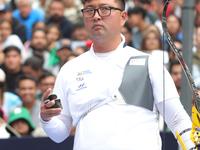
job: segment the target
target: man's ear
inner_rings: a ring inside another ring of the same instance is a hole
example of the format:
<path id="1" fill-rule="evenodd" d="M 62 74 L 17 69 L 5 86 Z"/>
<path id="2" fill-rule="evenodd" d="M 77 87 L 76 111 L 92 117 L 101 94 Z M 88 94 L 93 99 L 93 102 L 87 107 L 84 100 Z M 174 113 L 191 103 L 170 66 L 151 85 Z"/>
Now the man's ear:
<path id="1" fill-rule="evenodd" d="M 121 14 L 121 26 L 122 28 L 127 20 L 127 11 L 122 11 Z"/>

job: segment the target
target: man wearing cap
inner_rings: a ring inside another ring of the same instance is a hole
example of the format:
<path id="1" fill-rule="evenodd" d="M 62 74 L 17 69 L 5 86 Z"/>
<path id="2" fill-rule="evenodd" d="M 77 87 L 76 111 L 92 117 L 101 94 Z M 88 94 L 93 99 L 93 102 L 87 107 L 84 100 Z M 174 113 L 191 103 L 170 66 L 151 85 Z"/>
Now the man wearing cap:
<path id="1" fill-rule="evenodd" d="M 26 40 L 26 27 L 19 21 L 12 16 L 12 11 L 11 7 L 5 4 L 1 4 L 0 7 L 0 19 L 2 20 L 6 20 L 10 22 L 12 26 L 12 34 L 14 34 L 18 35 L 22 42 L 24 43 Z"/>
<path id="2" fill-rule="evenodd" d="M 52 69 L 51 71 L 56 77 L 61 67 L 66 63 L 67 59 L 67 58 L 72 52 L 71 45 L 71 41 L 68 39 L 62 39 L 58 41 L 56 45 L 56 55 L 59 59 L 60 60 L 59 63 L 56 64 L 52 66 Z"/>

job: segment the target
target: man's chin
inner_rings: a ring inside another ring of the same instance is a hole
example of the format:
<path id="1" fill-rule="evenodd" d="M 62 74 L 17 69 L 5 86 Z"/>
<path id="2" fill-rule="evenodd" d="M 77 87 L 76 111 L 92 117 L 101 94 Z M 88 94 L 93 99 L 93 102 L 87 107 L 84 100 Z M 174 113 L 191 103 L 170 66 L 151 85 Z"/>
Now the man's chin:
<path id="1" fill-rule="evenodd" d="M 27 19 L 29 17 L 29 13 L 28 15 L 22 15 L 20 16 L 24 19 Z"/>

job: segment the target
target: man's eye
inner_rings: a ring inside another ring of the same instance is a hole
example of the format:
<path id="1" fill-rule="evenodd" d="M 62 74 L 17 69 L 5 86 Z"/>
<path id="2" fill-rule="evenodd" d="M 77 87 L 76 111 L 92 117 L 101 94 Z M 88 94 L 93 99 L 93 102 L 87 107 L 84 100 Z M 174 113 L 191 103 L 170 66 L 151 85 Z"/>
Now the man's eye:
<path id="1" fill-rule="evenodd" d="M 108 7 L 102 7 L 101 10 L 106 10 L 104 11 L 111 9 Z"/>
<path id="2" fill-rule="evenodd" d="M 89 13 L 93 11 L 93 9 L 87 9 L 86 12 Z"/>

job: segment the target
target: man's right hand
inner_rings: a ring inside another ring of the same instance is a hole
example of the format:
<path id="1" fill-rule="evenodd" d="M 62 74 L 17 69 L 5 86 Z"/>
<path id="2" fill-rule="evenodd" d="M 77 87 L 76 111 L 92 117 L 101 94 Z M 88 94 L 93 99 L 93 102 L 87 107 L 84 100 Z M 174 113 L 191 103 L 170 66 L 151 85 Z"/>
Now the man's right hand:
<path id="1" fill-rule="evenodd" d="M 40 106 L 41 108 L 40 115 L 42 119 L 42 120 L 47 121 L 51 120 L 51 118 L 55 116 L 60 115 L 60 114 L 62 110 L 61 108 L 49 108 L 55 104 L 55 102 L 56 101 L 52 100 L 47 103 L 46 102 L 46 107 L 44 106 L 44 102 L 42 102 L 46 99 L 47 99 L 51 92 L 51 89 L 50 88 L 48 89 L 47 90 L 42 97 L 41 102 L 41 106 Z"/>

